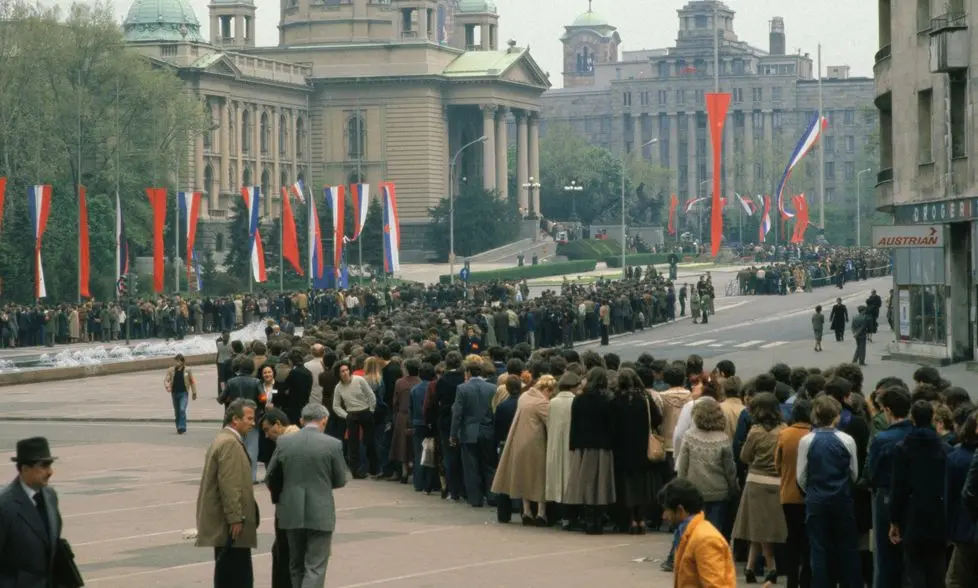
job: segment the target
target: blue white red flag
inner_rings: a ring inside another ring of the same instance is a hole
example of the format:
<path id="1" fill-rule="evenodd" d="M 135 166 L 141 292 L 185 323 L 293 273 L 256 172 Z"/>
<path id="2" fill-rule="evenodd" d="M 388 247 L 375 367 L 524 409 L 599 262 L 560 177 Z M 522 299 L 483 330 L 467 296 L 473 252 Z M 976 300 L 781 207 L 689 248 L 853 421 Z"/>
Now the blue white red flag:
<path id="1" fill-rule="evenodd" d="M 400 233 L 395 187 L 393 183 L 387 182 L 382 185 L 383 200 L 384 262 L 385 273 L 394 273 L 399 271 L 399 261 Z"/>
<path id="2" fill-rule="evenodd" d="M 756 205 L 750 197 L 745 198 L 739 194 L 735 193 L 737 199 L 743 208 L 745 212 L 748 216 L 752 216 L 757 210 Z"/>
<path id="3" fill-rule="evenodd" d="M 765 195 L 764 197 L 764 210 L 760 226 L 759 242 L 764 244 L 766 236 L 770 231 L 772 227 L 772 224 L 770 216 L 770 210 L 771 206 L 770 197 Z"/>
<path id="4" fill-rule="evenodd" d="M 334 257 L 333 266 L 336 277 L 341 277 L 341 272 L 342 252 L 345 241 L 344 230 L 344 207 L 345 203 L 344 186 L 340 185 L 325 188 L 325 196 L 326 204 L 331 209 L 334 236 L 333 234 L 334 246 Z"/>
<path id="5" fill-rule="evenodd" d="M 776 194 L 778 210 L 782 218 L 793 218 L 794 214 L 787 211 L 784 206 L 783 194 L 793 169 L 797 166 L 807 153 L 815 146 L 823 131 L 827 126 L 827 119 L 818 113 L 809 124 L 792 153 L 778 186 Z"/>
<path id="6" fill-rule="evenodd" d="M 369 205 L 369 184 L 356 183 L 350 186 L 352 200 L 354 211 L 354 228 L 352 240 L 357 240 L 365 224 L 367 217 Z"/>
<path id="7" fill-rule="evenodd" d="M 259 227 L 259 218 L 261 191 L 260 186 L 242 187 L 242 194 L 246 203 L 249 222 L 249 246 L 251 262 L 252 276 L 255 281 L 261 283 L 265 282 L 267 278 L 265 266 L 264 253 L 261 241 Z"/>
<path id="8" fill-rule="evenodd" d="M 302 180 L 298 180 L 290 186 L 289 190 L 301 203 L 305 204 L 304 186 Z"/>
<path id="9" fill-rule="evenodd" d="M 324 266 L 323 246 L 318 213 L 314 198 L 310 198 L 311 213 L 311 217 L 313 225 L 313 238 L 310 243 L 310 255 L 312 262 L 312 274 L 315 279 L 321 279 L 323 274 Z"/>
<path id="10" fill-rule="evenodd" d="M 188 273 L 191 272 L 195 249 L 195 239 L 200 209 L 201 192 L 178 192 L 177 196 L 178 200 L 179 216 L 180 221 L 183 228 L 183 236 L 186 242 L 185 259 L 186 268 Z"/>
<path id="11" fill-rule="evenodd" d="M 28 210 L 31 222 L 35 242 L 34 249 L 35 273 L 35 298 L 39 299 L 46 297 L 46 291 L 41 253 L 42 240 L 46 227 L 50 210 L 52 190 L 51 185 L 36 185 L 28 187 Z"/>

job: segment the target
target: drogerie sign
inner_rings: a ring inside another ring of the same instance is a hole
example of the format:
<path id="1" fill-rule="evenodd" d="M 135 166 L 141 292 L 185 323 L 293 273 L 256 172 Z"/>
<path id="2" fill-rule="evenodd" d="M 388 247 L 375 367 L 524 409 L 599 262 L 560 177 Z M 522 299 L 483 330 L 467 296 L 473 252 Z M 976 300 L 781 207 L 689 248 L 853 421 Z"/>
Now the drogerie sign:
<path id="1" fill-rule="evenodd" d="M 878 248 L 936 248 L 944 246 L 944 233 L 942 225 L 914 225 L 906 226 L 897 225 L 893 226 L 873 226 L 873 247 Z"/>

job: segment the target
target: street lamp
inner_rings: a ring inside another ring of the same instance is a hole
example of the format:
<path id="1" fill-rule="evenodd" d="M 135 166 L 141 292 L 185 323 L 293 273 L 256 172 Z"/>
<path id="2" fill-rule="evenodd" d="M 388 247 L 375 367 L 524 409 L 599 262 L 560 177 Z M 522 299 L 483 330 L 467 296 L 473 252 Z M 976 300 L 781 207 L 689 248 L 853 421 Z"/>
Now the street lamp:
<path id="1" fill-rule="evenodd" d="M 856 176 L 857 182 L 856 205 L 856 219 L 857 247 L 861 247 L 861 176 L 872 171 L 868 168 L 857 172 Z"/>
<path id="2" fill-rule="evenodd" d="M 700 245 L 703 245 L 703 234 L 702 227 L 703 229 L 702 214 L 704 207 L 701 202 L 697 208 L 698 212 L 698 225 L 699 241 Z M 710 180 L 704 180 L 699 182 L 697 191 L 696 198 L 700 198 L 699 194 L 702 190 L 702 187 L 710 182 Z"/>
<path id="3" fill-rule="evenodd" d="M 528 201 L 529 203 L 528 208 L 532 208 L 533 218 L 541 218 L 542 216 L 534 204 L 533 193 L 534 190 L 540 190 L 541 185 L 534 177 L 530 176 L 527 183 L 522 184 L 522 188 L 528 191 Z M 530 211 L 528 210 L 528 216 L 530 215 Z"/>
<path id="4" fill-rule="evenodd" d="M 455 179 L 455 168 L 457 160 L 461 153 L 468 148 L 476 144 L 485 142 L 488 138 L 484 135 L 476 139 L 465 144 L 455 152 L 450 163 L 449 192 L 449 212 L 450 250 L 449 255 L 450 273 L 450 283 L 454 285 L 455 271 L 454 273 L 455 260 L 454 237 L 454 220 L 455 198 L 454 191 Z"/>
<path id="5" fill-rule="evenodd" d="M 564 191 L 571 193 L 572 207 L 571 220 L 577 220 L 576 209 L 576 193 L 584 190 L 584 186 L 576 181 L 578 180 L 571 180 L 568 185 L 563 186 Z"/>
<path id="6" fill-rule="evenodd" d="M 624 279 L 626 275 L 626 243 L 627 239 L 626 224 L 625 196 L 626 184 L 626 165 L 628 158 L 636 152 L 640 152 L 644 147 L 658 142 L 657 136 L 628 152 L 626 152 L 620 157 L 621 173 L 621 189 L 620 193 L 621 209 L 621 264 L 622 278 Z"/>

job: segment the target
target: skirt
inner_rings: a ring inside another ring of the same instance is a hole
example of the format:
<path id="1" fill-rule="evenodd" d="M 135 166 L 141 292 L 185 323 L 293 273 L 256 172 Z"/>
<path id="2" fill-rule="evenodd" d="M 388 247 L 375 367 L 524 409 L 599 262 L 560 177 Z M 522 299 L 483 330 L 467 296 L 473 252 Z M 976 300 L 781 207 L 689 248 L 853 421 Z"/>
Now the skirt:
<path id="1" fill-rule="evenodd" d="M 778 485 L 761 483 L 748 480 L 745 485 L 741 498 L 733 530 L 733 538 L 740 539 L 757 543 L 782 543 L 786 541 L 788 532 L 783 510 L 780 503 L 780 489 Z"/>
<path id="2" fill-rule="evenodd" d="M 564 496 L 564 503 L 570 505 L 604 506 L 614 504 L 616 500 L 614 465 L 613 451 L 604 449 L 584 449 L 572 451 L 570 459 L 569 480 Z"/>
<path id="3" fill-rule="evenodd" d="M 640 472 L 634 472 L 621 475 L 616 478 L 616 491 L 618 504 L 627 508 L 646 507 L 652 502 L 654 496 L 651 471 L 642 471 Z"/>

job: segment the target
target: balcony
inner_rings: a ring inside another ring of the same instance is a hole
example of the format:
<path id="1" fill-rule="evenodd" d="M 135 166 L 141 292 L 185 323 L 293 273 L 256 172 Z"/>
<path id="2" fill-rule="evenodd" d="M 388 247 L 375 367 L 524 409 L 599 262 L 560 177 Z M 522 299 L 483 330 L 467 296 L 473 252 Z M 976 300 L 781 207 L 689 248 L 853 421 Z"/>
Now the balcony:
<path id="1" fill-rule="evenodd" d="M 930 73 L 948 73 L 969 68 L 970 32 L 968 28 L 966 13 L 949 13 L 933 19 L 932 18 L 930 36 Z"/>
<path id="2" fill-rule="evenodd" d="M 891 46 L 888 44 L 883 47 L 876 53 L 874 65 L 875 95 L 878 97 L 892 91 L 891 78 Z"/>
<path id="3" fill-rule="evenodd" d="M 894 199 L 895 193 L 895 184 L 893 180 L 893 172 L 892 168 L 883 169 L 877 174 L 876 197 L 876 205 L 877 209 L 885 212 L 891 210 L 895 203 Z"/>

